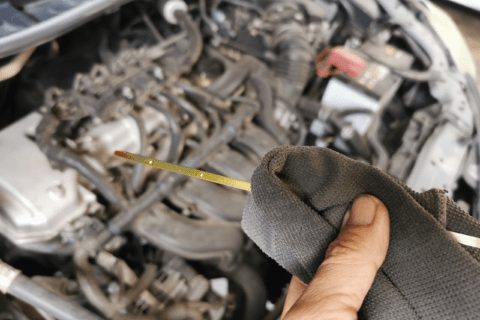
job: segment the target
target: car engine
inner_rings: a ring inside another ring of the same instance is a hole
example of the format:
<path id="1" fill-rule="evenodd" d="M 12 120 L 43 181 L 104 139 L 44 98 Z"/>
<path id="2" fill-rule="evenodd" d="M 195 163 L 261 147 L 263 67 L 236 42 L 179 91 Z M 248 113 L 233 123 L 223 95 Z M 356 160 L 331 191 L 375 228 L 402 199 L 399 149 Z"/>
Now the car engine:
<path id="1" fill-rule="evenodd" d="M 371 0 L 272 0 L 124 1 L 43 0 L 1 2 L 0 9 L 7 14 L 0 23 L 0 167 L 0 233 L 1 259 L 8 267 L 0 267 L 0 274 L 12 276 L 0 288 L 0 302 L 10 319 L 181 319 L 279 319 L 290 276 L 246 237 L 239 225 L 247 193 L 119 159 L 112 152 L 121 150 L 246 181 L 268 151 L 283 144 L 329 148 L 377 167 L 421 193 L 432 188 L 445 189 L 450 197 L 474 217 L 479 219 L 480 99 L 474 78 L 466 72 L 465 61 L 454 55 L 429 18 L 435 9 L 429 1 Z M 60 300 L 42 294 L 43 287 Z M 24 287 L 15 278 L 22 272 Z M 88 14 L 72 13 L 89 9 Z"/>

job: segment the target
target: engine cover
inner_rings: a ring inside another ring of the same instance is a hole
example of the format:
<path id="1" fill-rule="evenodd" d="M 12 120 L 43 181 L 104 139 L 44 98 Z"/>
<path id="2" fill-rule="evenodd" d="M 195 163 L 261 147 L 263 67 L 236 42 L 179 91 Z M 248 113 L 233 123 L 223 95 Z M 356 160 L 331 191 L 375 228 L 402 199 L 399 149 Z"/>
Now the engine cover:
<path id="1" fill-rule="evenodd" d="M 29 137 L 33 136 L 36 127 L 41 119 L 41 114 L 33 113 L 0 132 L 0 153 L 5 156 L 0 157 L 0 232 L 17 245 L 46 241 L 56 236 L 63 227 L 74 219 L 86 213 L 90 204 L 96 203 L 96 196 L 77 183 L 77 171 L 68 168 L 64 171 L 53 169 L 49 161 L 34 142 Z"/>

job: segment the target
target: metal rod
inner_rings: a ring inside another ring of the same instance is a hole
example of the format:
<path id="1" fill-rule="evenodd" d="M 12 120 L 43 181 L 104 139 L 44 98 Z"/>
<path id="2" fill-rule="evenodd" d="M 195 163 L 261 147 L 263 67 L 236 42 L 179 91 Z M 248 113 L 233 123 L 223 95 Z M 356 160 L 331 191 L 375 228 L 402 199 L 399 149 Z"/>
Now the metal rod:
<path id="1" fill-rule="evenodd" d="M 157 168 L 164 169 L 173 172 L 204 180 L 248 191 L 251 191 L 250 183 L 243 181 L 211 173 L 206 172 L 199 170 L 186 167 L 150 158 L 122 151 L 115 151 L 114 155 L 128 160 L 153 166 Z"/>

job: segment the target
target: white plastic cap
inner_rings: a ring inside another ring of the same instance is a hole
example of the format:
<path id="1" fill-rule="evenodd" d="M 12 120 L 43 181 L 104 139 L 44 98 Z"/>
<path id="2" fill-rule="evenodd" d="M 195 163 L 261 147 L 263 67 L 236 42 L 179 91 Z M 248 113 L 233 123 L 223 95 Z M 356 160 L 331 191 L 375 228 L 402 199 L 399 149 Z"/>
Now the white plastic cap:
<path id="1" fill-rule="evenodd" d="M 167 21 L 168 22 L 172 24 L 178 24 L 178 21 L 175 16 L 175 11 L 180 10 L 185 12 L 189 11 L 186 3 L 182 0 L 169 0 L 164 4 L 163 9 L 163 15 L 164 17 Z"/>

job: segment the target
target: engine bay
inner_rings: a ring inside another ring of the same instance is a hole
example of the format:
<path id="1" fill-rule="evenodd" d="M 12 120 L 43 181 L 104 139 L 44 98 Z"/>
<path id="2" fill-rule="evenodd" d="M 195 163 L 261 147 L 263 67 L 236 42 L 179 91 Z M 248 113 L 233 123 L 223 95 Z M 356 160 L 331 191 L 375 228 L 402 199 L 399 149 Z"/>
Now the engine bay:
<path id="1" fill-rule="evenodd" d="M 313 146 L 332 149 L 360 161 L 374 165 L 420 193 L 433 188 L 442 189 L 466 211 L 479 220 L 479 194 L 478 164 L 480 160 L 480 97 L 473 77 L 463 70 L 431 23 L 431 3 L 422 1 L 363 0 L 337 0 L 253 1 L 245 0 L 154 1 L 144 0 L 123 4 L 66 33 L 31 50 L 0 58 L 0 145 L 0 231 L 1 259 L 40 285 L 105 319 L 279 319 L 290 275 L 267 256 L 243 233 L 240 223 L 248 193 L 115 158 L 113 151 L 120 150 L 249 182 L 260 161 L 271 149 L 283 145 Z M 14 319 L 53 319 L 57 317 L 17 299 L 2 298 Z M 10 77 L 1 77 L 20 62 L 22 70 Z M 40 4 L 29 3 L 23 10 L 39 8 Z M 14 1 L 0 4 L 14 8 Z M 17 60 L 27 52 L 26 61 Z"/>

